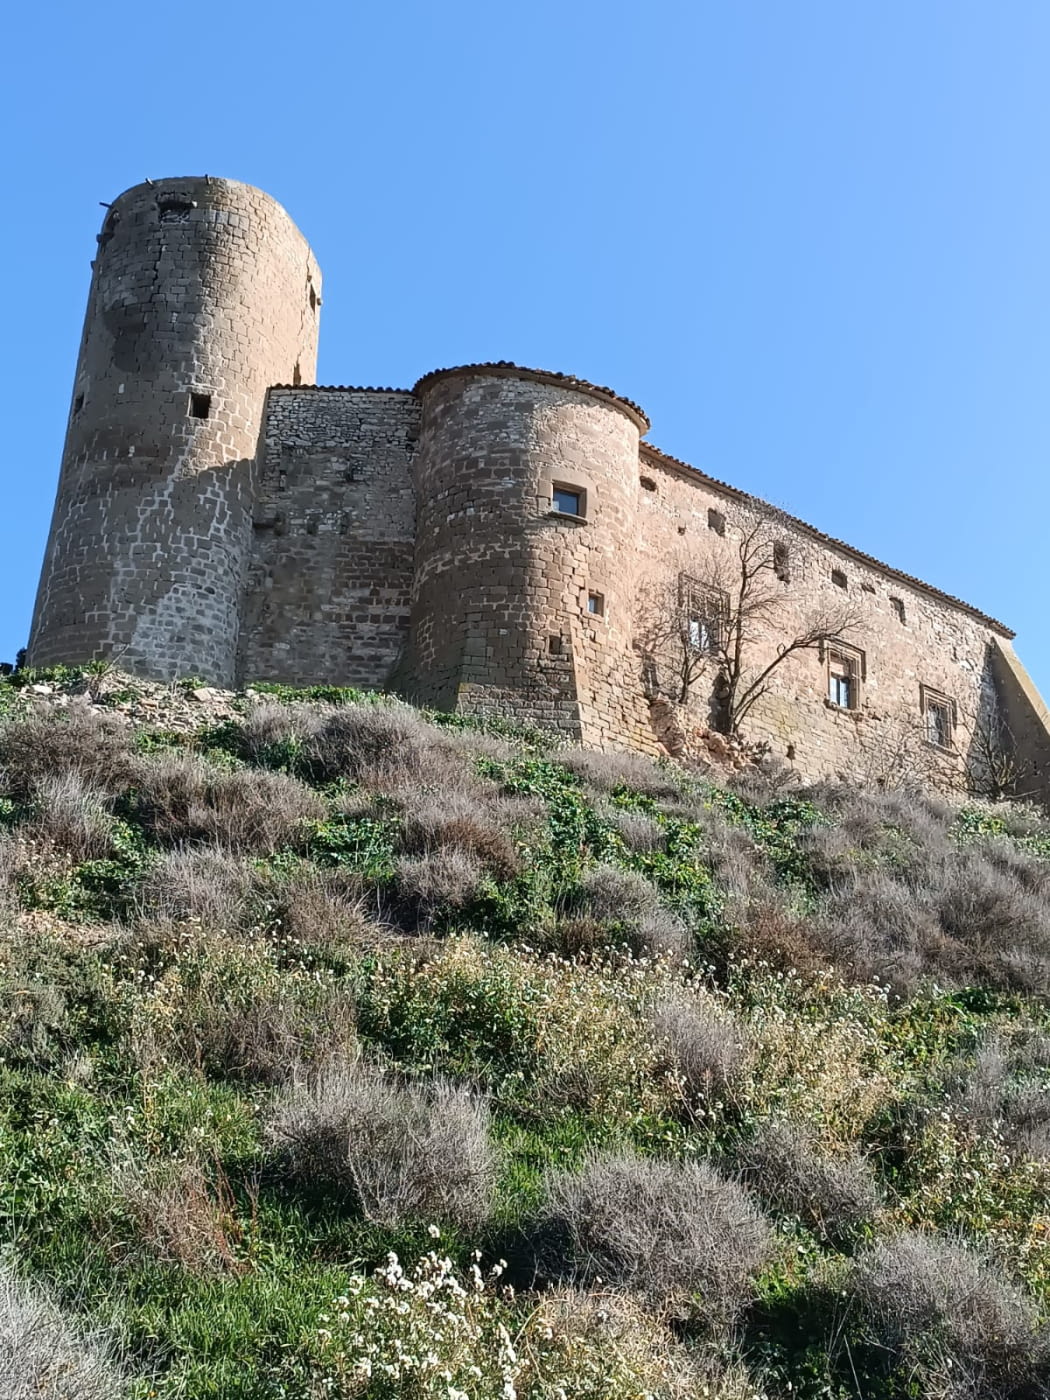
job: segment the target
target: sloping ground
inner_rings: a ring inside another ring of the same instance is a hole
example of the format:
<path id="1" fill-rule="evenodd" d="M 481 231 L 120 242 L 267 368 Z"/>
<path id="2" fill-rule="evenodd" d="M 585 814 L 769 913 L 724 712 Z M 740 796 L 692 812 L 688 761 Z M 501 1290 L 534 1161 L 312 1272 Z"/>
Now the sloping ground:
<path id="1" fill-rule="evenodd" d="M 317 1397 L 581 1397 L 1038 1397 L 1050 1386 L 1050 824 L 1035 809 L 945 806 L 913 795 L 822 787 L 802 792 L 754 771 L 723 788 L 672 763 L 551 748 L 547 738 L 336 691 L 225 696 L 88 671 L 0 681 L 0 1202 L 5 1253 L 0 1294 L 0 1394 L 85 1400 L 120 1394 L 184 1400 L 313 1400 Z"/>

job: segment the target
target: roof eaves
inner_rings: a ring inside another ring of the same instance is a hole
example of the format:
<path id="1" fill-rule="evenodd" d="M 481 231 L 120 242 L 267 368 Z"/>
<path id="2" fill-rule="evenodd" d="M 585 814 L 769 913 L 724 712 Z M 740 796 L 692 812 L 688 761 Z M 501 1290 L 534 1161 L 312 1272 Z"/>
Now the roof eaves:
<path id="1" fill-rule="evenodd" d="M 759 498 L 708 475 L 699 469 L 646 442 L 640 444 L 642 452 L 651 458 L 694 479 L 698 478 L 705 484 L 728 497 L 774 513 L 799 531 L 847 556 L 967 613 L 1009 639 L 1013 639 L 1017 634 L 1001 622 L 964 601 L 939 589 L 923 580 L 897 569 L 841 540 L 826 534 L 804 521 Z"/>

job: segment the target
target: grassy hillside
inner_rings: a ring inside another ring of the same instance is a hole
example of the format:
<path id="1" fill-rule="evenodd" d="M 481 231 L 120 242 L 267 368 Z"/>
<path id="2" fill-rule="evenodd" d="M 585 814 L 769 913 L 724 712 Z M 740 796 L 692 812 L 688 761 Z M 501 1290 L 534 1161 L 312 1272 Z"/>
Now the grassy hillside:
<path id="1" fill-rule="evenodd" d="M 225 697 L 71 672 L 0 680 L 0 1368 L 12 1396 L 259 1400 L 365 1397 L 627 1400 L 631 1397 L 1034 1397 L 1048 1394 L 1050 1372 L 1050 821 L 1019 807 L 952 807 L 907 794 L 823 786 L 800 790 L 753 770 L 725 785 L 671 763 L 553 748 L 548 738 L 334 690 Z"/>

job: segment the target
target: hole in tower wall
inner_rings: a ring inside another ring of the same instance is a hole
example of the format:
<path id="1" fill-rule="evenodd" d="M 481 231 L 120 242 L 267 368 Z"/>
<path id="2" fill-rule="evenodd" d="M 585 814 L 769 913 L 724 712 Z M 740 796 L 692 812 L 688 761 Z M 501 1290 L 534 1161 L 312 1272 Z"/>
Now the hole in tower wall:
<path id="1" fill-rule="evenodd" d="M 82 392 L 75 396 L 73 407 L 73 415 L 77 416 L 84 406 L 85 396 Z"/>
<path id="2" fill-rule="evenodd" d="M 318 300 L 316 291 L 312 284 L 309 286 L 309 301 L 311 311 L 316 311 Z"/>
<path id="3" fill-rule="evenodd" d="M 292 382 L 293 386 L 299 386 L 302 382 L 300 362 L 297 361 L 293 369 Z"/>
<path id="4" fill-rule="evenodd" d="M 180 223 L 189 221 L 192 209 L 196 207 L 196 202 L 185 196 L 178 195 L 160 196 L 158 200 L 159 219 L 163 223 Z"/>
<path id="5" fill-rule="evenodd" d="M 210 417 L 211 401 L 211 394 L 193 392 L 190 396 L 190 416 L 199 419 L 206 419 Z"/>

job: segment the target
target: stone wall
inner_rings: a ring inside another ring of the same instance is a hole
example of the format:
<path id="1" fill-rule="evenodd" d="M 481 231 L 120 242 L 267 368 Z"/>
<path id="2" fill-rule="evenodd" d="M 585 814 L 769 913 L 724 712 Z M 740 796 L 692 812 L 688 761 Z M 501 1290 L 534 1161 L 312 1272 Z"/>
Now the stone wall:
<path id="1" fill-rule="evenodd" d="M 305 241 L 280 205 L 258 189 L 204 177 L 157 181 L 129 189 L 110 208 L 100 234 L 52 527 L 29 646 L 33 666 L 106 657 L 156 680 L 194 672 L 225 684 L 233 680 L 241 591 L 250 538 L 253 469 L 267 389 L 272 383 L 314 378 L 321 276 Z"/>
<path id="2" fill-rule="evenodd" d="M 838 546 L 806 528 L 643 447 L 642 472 L 650 487 L 639 491 L 640 605 L 647 592 L 664 597 L 681 575 L 702 579 L 719 576 L 729 589 L 739 577 L 739 540 L 762 516 L 772 537 L 782 545 L 785 580 L 766 573 L 760 585 L 775 590 L 773 606 L 754 623 L 755 639 L 748 649 L 748 674 L 755 675 L 818 614 L 854 613 L 856 619 L 845 638 L 858 663 L 859 703 L 849 710 L 829 703 L 828 647 L 802 651 L 786 658 L 769 676 L 769 690 L 746 721 L 743 732 L 753 741 L 769 741 L 771 752 L 809 778 L 838 773 L 875 781 L 895 781 L 915 774 L 947 783 L 959 778 L 971 760 L 975 725 L 995 714 L 997 702 L 989 648 L 1005 632 L 961 603 L 957 605 Z M 930 696 L 950 700 L 955 724 L 950 752 L 928 743 L 923 704 Z M 701 677 L 693 687 L 691 707 L 706 713 L 711 681 Z"/>
<path id="3" fill-rule="evenodd" d="M 271 390 L 254 516 L 253 540 L 243 607 L 242 638 L 238 670 L 241 681 L 268 680 L 297 684 L 329 683 L 382 689 L 388 685 L 405 643 L 414 561 L 415 503 L 410 465 L 419 431 L 420 405 L 409 391 L 283 388 Z"/>

